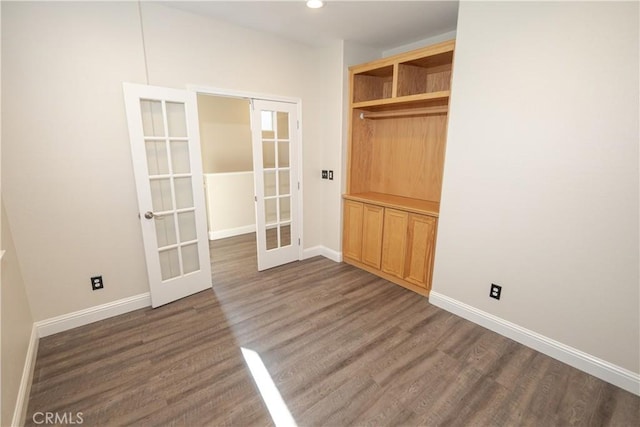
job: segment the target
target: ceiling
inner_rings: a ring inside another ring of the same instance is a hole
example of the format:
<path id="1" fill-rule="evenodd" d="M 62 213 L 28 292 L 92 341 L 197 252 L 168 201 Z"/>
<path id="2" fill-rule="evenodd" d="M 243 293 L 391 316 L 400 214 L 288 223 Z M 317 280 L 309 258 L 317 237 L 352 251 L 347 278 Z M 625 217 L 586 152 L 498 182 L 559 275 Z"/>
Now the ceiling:
<path id="1" fill-rule="evenodd" d="M 400 46 L 455 30 L 457 22 L 458 1 L 397 1 L 393 0 L 383 1 L 325 1 L 325 6 L 320 9 L 308 9 L 304 0 L 274 1 L 237 1 L 171 1 L 163 4 L 186 11 L 208 16 L 240 26 L 270 33 L 315 47 L 325 46 L 333 41 L 342 40 L 352 41 L 382 50 Z"/>

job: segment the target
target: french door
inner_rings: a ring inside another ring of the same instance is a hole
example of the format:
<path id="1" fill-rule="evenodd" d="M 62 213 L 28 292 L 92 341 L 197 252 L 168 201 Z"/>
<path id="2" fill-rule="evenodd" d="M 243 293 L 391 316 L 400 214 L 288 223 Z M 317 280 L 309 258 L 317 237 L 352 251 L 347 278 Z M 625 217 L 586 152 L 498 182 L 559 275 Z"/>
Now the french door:
<path id="1" fill-rule="evenodd" d="M 260 271 L 300 259 L 300 240 L 298 210 L 299 194 L 298 163 L 298 121 L 297 104 L 292 103 L 260 100 L 253 100 L 251 117 L 256 209 L 256 231 L 258 267 Z"/>
<path id="2" fill-rule="evenodd" d="M 196 96 L 193 92 L 164 88 L 123 83 L 139 209 L 139 215 L 142 231 L 152 304 L 156 307 L 211 287 L 211 273 L 204 196 Z"/>

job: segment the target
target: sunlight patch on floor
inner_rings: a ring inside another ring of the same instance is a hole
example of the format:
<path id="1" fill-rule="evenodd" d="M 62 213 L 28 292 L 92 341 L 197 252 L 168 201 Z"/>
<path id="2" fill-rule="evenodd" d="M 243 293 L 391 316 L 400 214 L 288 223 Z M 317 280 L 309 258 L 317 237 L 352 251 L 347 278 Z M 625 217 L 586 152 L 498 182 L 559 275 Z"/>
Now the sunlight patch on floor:
<path id="1" fill-rule="evenodd" d="M 297 425 L 264 364 L 258 353 L 252 350 L 241 347 L 242 354 L 248 366 L 265 404 L 276 427 L 296 427 Z"/>

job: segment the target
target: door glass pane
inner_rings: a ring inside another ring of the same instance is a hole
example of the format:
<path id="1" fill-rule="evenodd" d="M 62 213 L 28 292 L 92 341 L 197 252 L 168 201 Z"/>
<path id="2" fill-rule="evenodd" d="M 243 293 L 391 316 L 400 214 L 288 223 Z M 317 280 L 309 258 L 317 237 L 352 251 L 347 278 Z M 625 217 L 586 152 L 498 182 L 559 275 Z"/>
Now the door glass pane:
<path id="1" fill-rule="evenodd" d="M 180 178 L 175 178 L 174 182 L 176 195 L 176 208 L 179 209 L 186 208 L 194 207 L 192 187 L 192 182 L 191 177 L 182 177 Z"/>
<path id="2" fill-rule="evenodd" d="M 156 212 L 168 211 L 173 209 L 170 180 L 168 178 L 164 179 L 156 179 L 150 180 L 150 184 L 152 200 L 153 210 Z"/>
<path id="3" fill-rule="evenodd" d="M 144 136 L 164 136 L 164 124 L 161 101 L 141 100 L 141 111 L 143 126 L 143 130 Z"/>
<path id="4" fill-rule="evenodd" d="M 178 220 L 180 235 L 181 242 L 196 240 L 197 236 L 196 236 L 195 213 L 194 211 L 190 212 L 184 212 L 178 214 Z"/>
<path id="5" fill-rule="evenodd" d="M 290 149 L 289 142 L 285 142 L 279 141 L 278 144 L 278 167 L 283 168 L 290 167 L 290 157 L 289 159 L 290 152 L 289 147 Z"/>
<path id="6" fill-rule="evenodd" d="M 261 121 L 262 139 L 275 139 L 274 124 L 274 112 L 270 111 L 261 111 Z"/>
<path id="7" fill-rule="evenodd" d="M 168 214 L 170 215 L 156 216 L 154 220 L 158 245 L 159 248 L 170 245 L 176 244 L 177 242 L 174 218 L 172 214 Z"/>
<path id="8" fill-rule="evenodd" d="M 170 137 L 187 137 L 186 123 L 185 110 L 185 105 L 182 103 L 166 102 L 166 107 L 168 127 Z"/>
<path id="9" fill-rule="evenodd" d="M 278 248 L 278 228 L 277 226 L 273 226 L 273 227 L 266 230 L 266 249 L 269 250 Z"/>
<path id="10" fill-rule="evenodd" d="M 200 270 L 199 262 L 198 249 L 197 244 L 192 244 L 181 247 L 184 273 L 185 274 Z"/>
<path id="11" fill-rule="evenodd" d="M 263 168 L 275 168 L 275 142 L 263 142 Z"/>
<path id="12" fill-rule="evenodd" d="M 264 174 L 264 196 L 267 197 L 276 196 L 276 171 L 265 171 Z"/>
<path id="13" fill-rule="evenodd" d="M 180 276 L 179 260 L 178 256 L 178 252 L 177 248 L 173 248 L 173 249 L 162 251 L 159 253 L 162 281 L 167 280 L 176 277 Z"/>
<path id="14" fill-rule="evenodd" d="M 289 225 L 284 225 L 280 227 L 281 245 L 281 247 L 290 246 L 291 244 L 291 226 Z"/>
<path id="15" fill-rule="evenodd" d="M 265 220 L 267 224 L 272 224 L 276 222 L 277 220 L 276 212 L 277 206 L 277 199 L 269 199 L 265 200 Z"/>
<path id="16" fill-rule="evenodd" d="M 145 143 L 148 169 L 150 175 L 168 174 L 169 172 L 166 145 L 165 141 L 146 141 Z"/>
<path id="17" fill-rule="evenodd" d="M 278 132 L 277 139 L 289 139 L 289 114 L 286 112 L 277 112 L 277 134 Z"/>
<path id="18" fill-rule="evenodd" d="M 282 170 L 278 172 L 279 176 L 279 195 L 285 195 L 290 194 L 290 174 L 289 170 Z"/>
<path id="19" fill-rule="evenodd" d="M 291 219 L 291 208 L 290 197 L 281 197 L 280 200 L 280 221 L 290 221 Z"/>
<path id="20" fill-rule="evenodd" d="M 190 173 L 190 168 L 189 149 L 187 141 L 172 141 L 170 142 L 173 173 L 177 174 L 182 173 Z"/>

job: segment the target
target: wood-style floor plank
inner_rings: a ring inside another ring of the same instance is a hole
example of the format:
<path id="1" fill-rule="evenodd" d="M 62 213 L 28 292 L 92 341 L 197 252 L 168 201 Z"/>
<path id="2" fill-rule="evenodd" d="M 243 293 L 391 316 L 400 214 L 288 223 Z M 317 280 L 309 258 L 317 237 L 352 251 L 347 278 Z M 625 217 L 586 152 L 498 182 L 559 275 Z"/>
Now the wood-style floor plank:
<path id="1" fill-rule="evenodd" d="M 156 309 L 143 309 L 41 339 L 25 425 L 36 425 L 32 417 L 35 412 L 82 413 L 84 425 L 273 426 L 273 421 L 243 357 L 241 347 L 258 353 L 294 420 L 301 426 L 385 425 L 389 426 L 434 425 L 485 426 L 640 426 L 640 398 L 429 304 L 426 298 L 356 268 L 318 257 L 258 273 L 253 234 L 211 242 L 214 288 Z"/>

